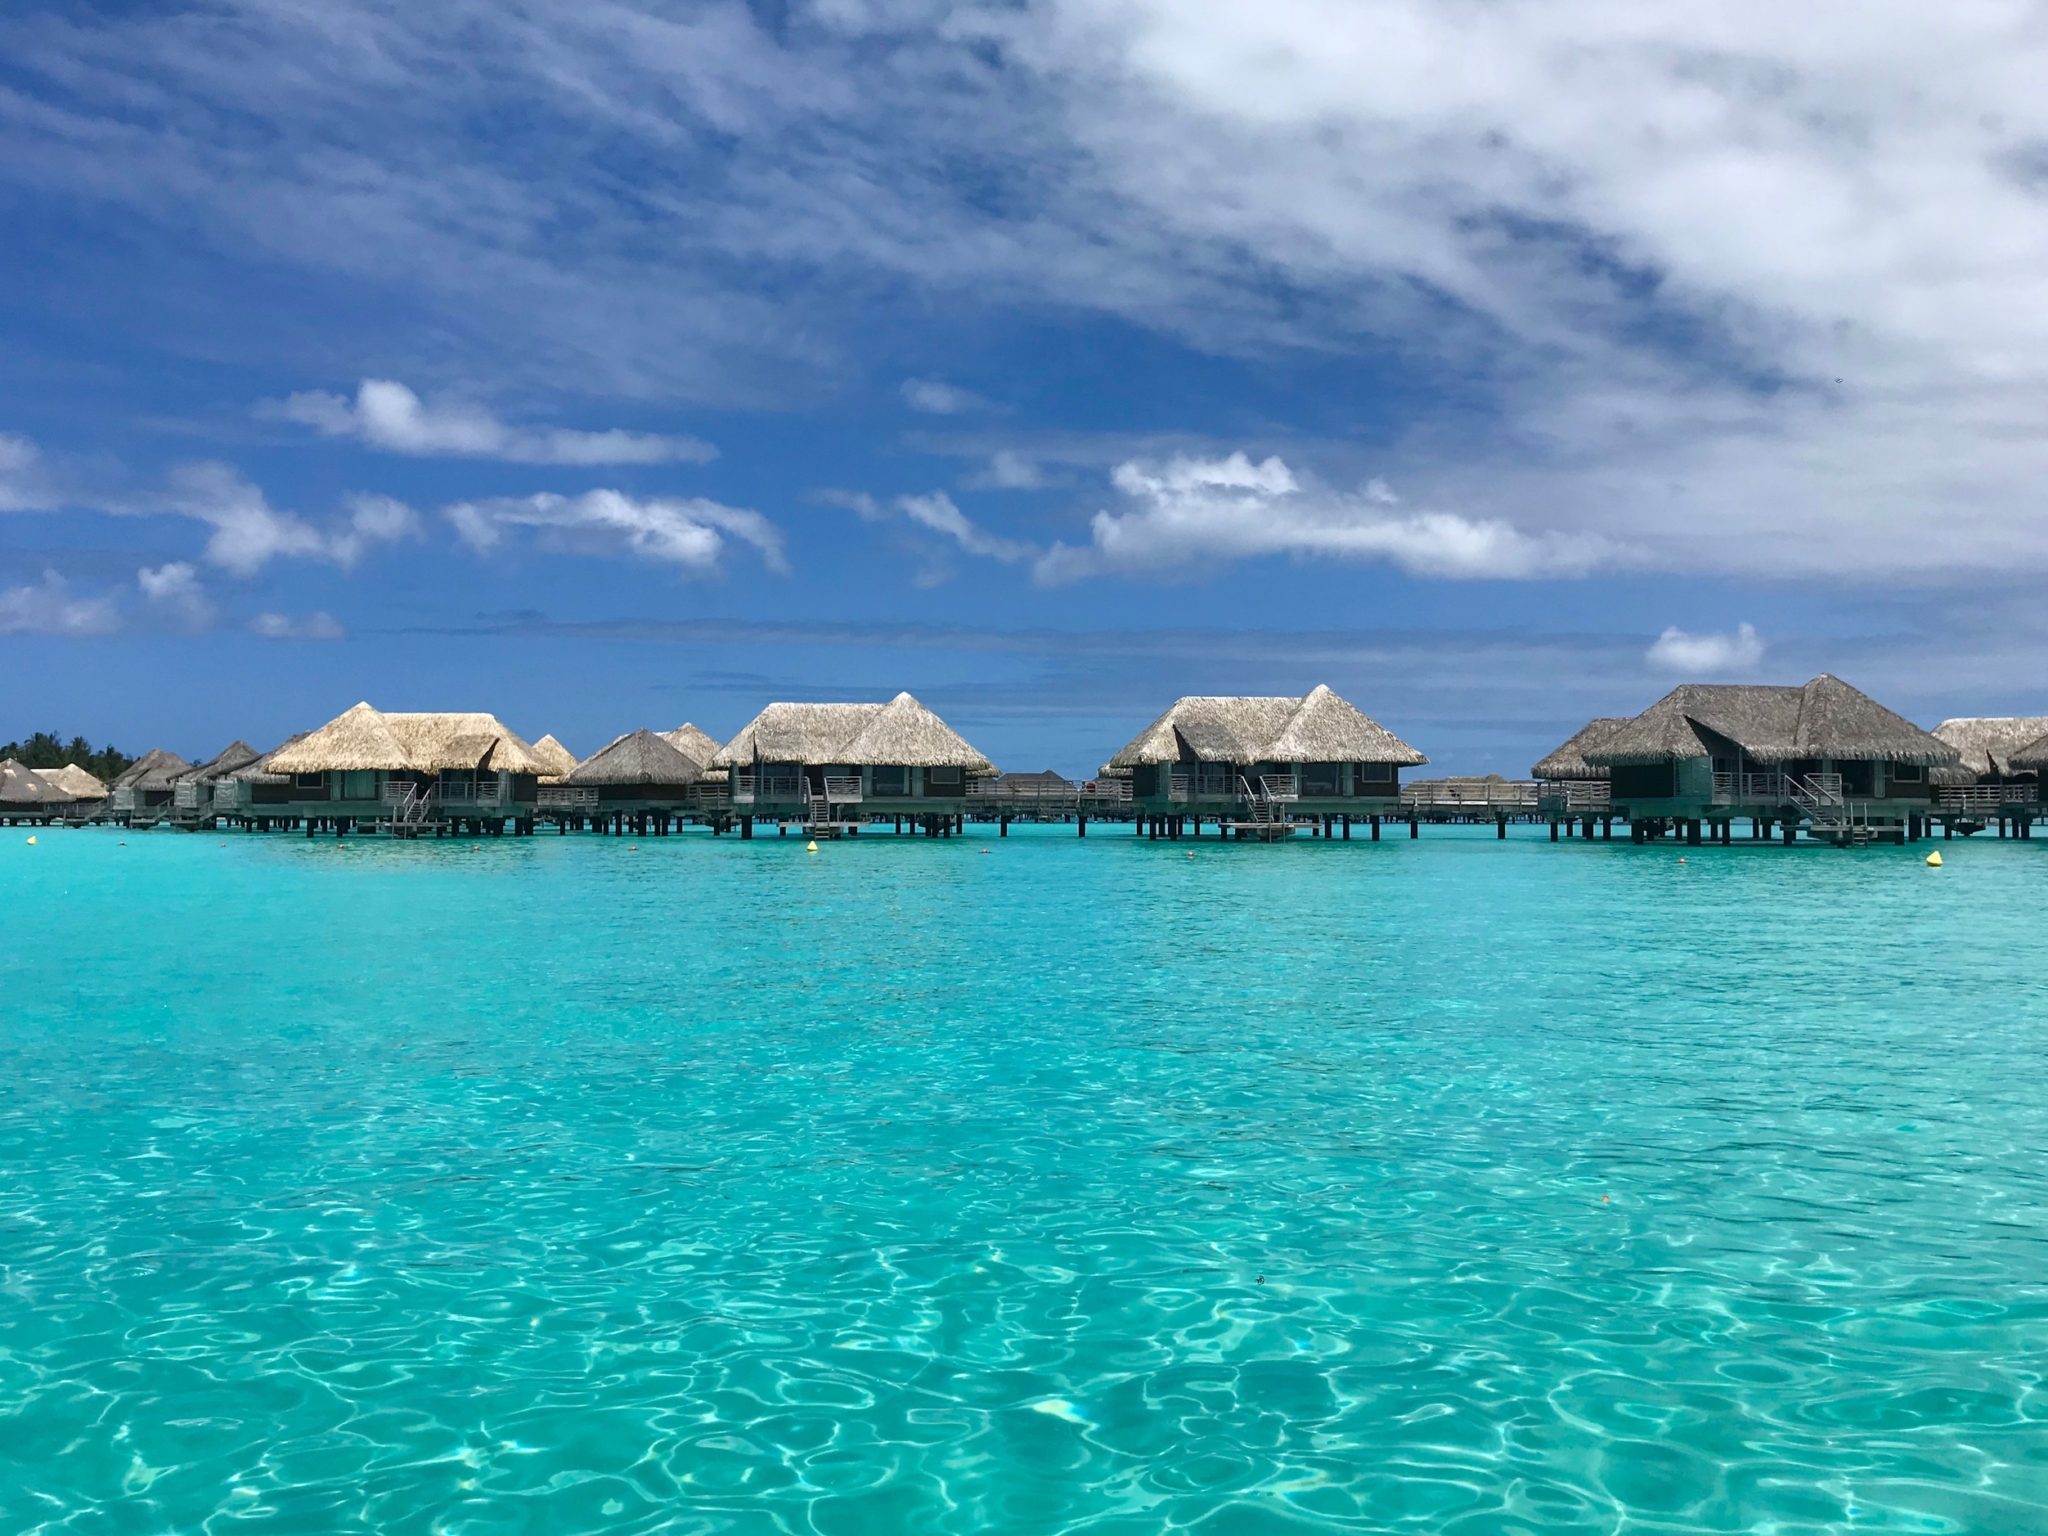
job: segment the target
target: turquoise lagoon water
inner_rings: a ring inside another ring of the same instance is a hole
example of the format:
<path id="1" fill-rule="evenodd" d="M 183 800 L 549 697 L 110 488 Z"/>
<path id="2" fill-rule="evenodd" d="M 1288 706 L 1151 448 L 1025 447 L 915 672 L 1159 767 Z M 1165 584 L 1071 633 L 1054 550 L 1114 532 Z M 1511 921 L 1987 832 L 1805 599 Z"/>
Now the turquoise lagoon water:
<path id="1" fill-rule="evenodd" d="M 481 846 L 54 831 L 0 836 L 0 1529 L 9 1532 L 1768 1532 L 2044 1532 L 2048 1511 L 2048 847 L 1957 841 L 1937 874 L 1916 849 L 1642 848 L 1431 830 L 1420 843 L 1148 844 L 1101 826 L 944 842 L 868 838 L 805 855 L 798 840 L 496 840 Z"/>

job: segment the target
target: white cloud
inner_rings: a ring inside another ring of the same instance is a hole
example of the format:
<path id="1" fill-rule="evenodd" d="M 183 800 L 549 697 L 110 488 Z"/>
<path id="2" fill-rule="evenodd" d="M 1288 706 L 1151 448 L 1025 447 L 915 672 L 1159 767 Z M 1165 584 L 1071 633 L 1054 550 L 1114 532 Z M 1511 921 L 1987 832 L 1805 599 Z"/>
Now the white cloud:
<path id="1" fill-rule="evenodd" d="M 0 432 L 0 512 L 34 510 L 49 505 L 49 491 L 42 477 L 39 452 L 35 444 L 25 437 Z"/>
<path id="2" fill-rule="evenodd" d="M 926 495 L 900 497 L 895 504 L 898 510 L 913 523 L 949 539 L 967 553 L 997 561 L 1013 563 L 1031 559 L 1037 552 L 1032 546 L 994 534 L 972 521 L 942 491 Z"/>
<path id="3" fill-rule="evenodd" d="M 695 438 L 631 432 L 615 429 L 597 431 L 509 426 L 479 404 L 448 400 L 428 403 L 402 382 L 368 378 L 360 383 L 354 401 L 330 392 L 302 392 L 265 407 L 265 413 L 311 427 L 328 436 L 356 438 L 372 448 L 405 455 L 485 458 L 520 464 L 582 466 L 705 462 L 717 456 L 714 448 Z"/>
<path id="4" fill-rule="evenodd" d="M 1632 545 L 1655 568 L 1857 581 L 2048 571 L 2037 427 L 2048 411 L 2047 43 L 2026 5 L 1807 7 L 1743 0 L 1657 13 L 1604 0 L 1506 0 L 1483 10 L 1422 0 L 1184 5 L 1167 0 L 961 0 L 952 6 L 832 0 L 785 28 L 738 6 L 570 6 L 535 28 L 486 0 L 419 6 L 330 0 L 237 9 L 231 49 L 211 16 L 104 8 L 61 27 L 22 20 L 4 38 L 15 86 L 0 102 L 0 178 L 36 197 L 223 250 L 304 279 L 235 291 L 249 323 L 204 328 L 219 349 L 274 350 L 276 289 L 300 312 L 336 296 L 362 357 L 422 357 L 525 386 L 782 401 L 815 379 L 844 384 L 862 338 L 901 326 L 956 327 L 985 313 L 1131 325 L 1258 365 L 1278 382 L 1301 353 L 1416 385 L 1373 400 L 1396 445 L 1374 463 L 1419 502 L 1483 524 L 1526 520 Z M 334 396 L 304 409 L 343 430 L 365 431 L 357 401 Z M 630 179 L 591 175 L 593 134 L 636 167 Z M 193 294 L 165 290 L 147 302 L 196 331 Z"/>
<path id="5" fill-rule="evenodd" d="M 151 608 L 177 627 L 196 632 L 209 628 L 215 617 L 215 611 L 196 569 L 190 562 L 175 561 L 154 568 L 144 567 L 137 571 L 137 582 Z"/>
<path id="6" fill-rule="evenodd" d="M 912 378 L 904 381 L 900 388 L 901 396 L 910 408 L 921 413 L 943 415 L 964 414 L 988 409 L 989 401 L 974 392 L 939 380 Z"/>
<path id="7" fill-rule="evenodd" d="M 122 626 L 119 608 L 112 596 L 82 597 L 74 595 L 65 579 L 55 571 L 46 571 L 37 584 L 0 589 L 0 634 L 42 634 L 75 637 L 112 634 Z"/>
<path id="8" fill-rule="evenodd" d="M 345 638 L 345 631 L 338 621 L 322 610 L 297 618 L 278 612 L 267 611 L 256 614 L 250 621 L 249 629 L 260 637 L 273 640 L 336 641 Z"/>
<path id="9" fill-rule="evenodd" d="M 1744 622 L 1733 632 L 1690 634 L 1674 626 L 1666 628 L 1646 651 L 1646 659 L 1654 669 L 1691 675 L 1740 675 L 1752 672 L 1760 665 L 1767 647 L 1751 624 Z"/>
<path id="10" fill-rule="evenodd" d="M 368 550 L 378 544 L 417 540 L 422 536 L 422 525 L 417 513 L 407 504 L 387 496 L 357 494 L 345 498 L 347 517 L 344 526 L 329 535 L 330 557 L 345 568 L 353 568 Z"/>
<path id="11" fill-rule="evenodd" d="M 182 466 L 172 472 L 166 492 L 161 497 L 130 503 L 116 510 L 136 512 L 166 511 L 202 522 L 213 530 L 205 549 L 206 560 L 236 576 L 250 577 L 278 558 L 305 558 L 352 567 L 373 544 L 417 536 L 418 520 L 403 504 L 384 497 L 351 496 L 346 518 L 333 527 L 318 527 L 296 514 L 272 507 L 263 491 L 226 464 L 212 462 Z"/>
<path id="12" fill-rule="evenodd" d="M 993 453 L 986 468 L 967 478 L 963 483 L 969 489 L 1026 490 L 1044 489 L 1054 483 L 1036 461 L 1014 450 L 1002 449 Z"/>
<path id="13" fill-rule="evenodd" d="M 296 516 L 273 509 L 261 489 L 243 479 L 232 467 L 217 462 L 182 466 L 174 472 L 163 504 L 170 510 L 206 524 L 213 530 L 205 550 L 207 560 L 238 576 L 250 576 L 278 557 L 324 557 L 329 549 L 323 534 Z"/>
<path id="14" fill-rule="evenodd" d="M 462 538 L 479 552 L 498 548 L 508 528 L 540 530 L 569 547 L 601 553 L 626 552 L 641 558 L 702 573 L 715 567 L 733 539 L 754 548 L 769 570 L 787 570 L 781 533 L 761 514 L 702 499 L 637 499 L 612 490 L 597 490 L 573 497 L 549 494 L 458 503 L 443 510 Z"/>
<path id="15" fill-rule="evenodd" d="M 1397 511 L 1398 499 L 1378 480 L 1354 494 L 1303 482 L 1277 455 L 1255 462 L 1241 452 L 1219 459 L 1177 457 L 1160 464 L 1125 462 L 1111 476 L 1129 510 L 1100 510 L 1091 521 L 1091 543 L 1081 548 L 1056 545 L 1037 564 L 1041 580 L 1061 581 L 1110 572 L 1170 572 L 1201 563 L 1276 555 L 1385 561 L 1418 576 L 1455 579 L 1525 579 L 1576 576 L 1622 561 L 1625 551 L 1600 536 L 1551 532 L 1527 533 L 1500 519 L 1475 520 L 1448 511 Z"/>

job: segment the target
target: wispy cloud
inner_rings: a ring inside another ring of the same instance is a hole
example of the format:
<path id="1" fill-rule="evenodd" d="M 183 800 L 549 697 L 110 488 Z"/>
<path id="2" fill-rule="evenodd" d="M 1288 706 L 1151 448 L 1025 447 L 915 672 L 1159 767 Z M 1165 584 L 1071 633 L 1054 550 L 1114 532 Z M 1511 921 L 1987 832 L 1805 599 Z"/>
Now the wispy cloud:
<path id="1" fill-rule="evenodd" d="M 901 397 L 912 410 L 927 414 L 954 415 L 981 411 L 989 408 L 990 402 L 976 392 L 936 379 L 912 378 L 904 381 L 900 388 Z"/>
<path id="2" fill-rule="evenodd" d="M 477 403 L 446 399 L 428 403 L 402 382 L 368 378 L 359 384 L 354 400 L 330 392 L 302 392 L 263 406 L 261 414 L 309 426 L 326 436 L 352 438 L 378 450 L 405 455 L 481 458 L 530 465 L 598 466 L 706 462 L 717 456 L 714 447 L 695 438 L 624 431 L 513 427 Z"/>
<path id="3" fill-rule="evenodd" d="M 38 583 L 0 589 L 0 634 L 39 634 L 72 637 L 98 636 L 114 633 L 122 627 L 119 605 L 109 594 L 89 597 L 75 595 L 67 581 L 56 571 L 45 571 Z"/>
<path id="4" fill-rule="evenodd" d="M 480 552 L 500 548 L 509 529 L 535 530 L 568 549 L 601 554 L 627 554 L 701 574 L 713 570 L 733 541 L 753 548 L 768 569 L 779 572 L 788 569 L 782 536 L 774 524 L 757 512 L 702 499 L 635 498 L 613 490 L 599 490 L 572 497 L 547 494 L 456 503 L 443 512 L 465 541 Z"/>
<path id="5" fill-rule="evenodd" d="M 1012 449 L 1000 449 L 992 454 L 987 465 L 961 482 L 968 489 L 993 490 L 1040 490 L 1057 483 L 1036 460 Z"/>
<path id="6" fill-rule="evenodd" d="M 48 506 L 54 497 L 43 477 L 39 451 L 34 442 L 21 436 L 0 432 L 0 512 L 33 510 Z"/>
<path id="7" fill-rule="evenodd" d="M 297 617 L 274 611 L 256 613 L 247 626 L 253 634 L 268 640 L 295 641 L 336 641 L 345 638 L 345 631 L 342 625 L 328 613 L 320 611 Z"/>
<path id="8" fill-rule="evenodd" d="M 1387 407 L 1400 441 L 1380 468 L 1416 502 L 1483 524 L 1525 521 L 1637 546 L 1668 568 L 1799 575 L 1810 581 L 1950 580 L 2048 564 L 2035 427 L 2048 411 L 2048 236 L 2041 196 L 2043 42 L 2026 7 L 1870 11 L 1846 48 L 1834 15 L 1738 0 L 1645 26 L 1636 11 L 1592 0 L 1501 7 L 1479 28 L 1463 8 L 1396 0 L 1339 16 L 1326 5 L 983 3 L 812 5 L 796 27 L 736 5 L 591 4 L 536 27 L 487 0 L 410 7 L 335 0 L 215 12 L 118 6 L 58 17 L 34 6 L 3 24 L 16 86 L 0 102 L 0 177 L 38 197 L 305 279 L 282 289 L 353 298 L 358 327 L 330 344 L 366 371 L 393 356 L 533 386 L 782 401 L 856 376 L 876 332 L 999 311 L 1134 326 L 1213 356 L 1395 360 L 1417 387 Z M 226 351 L 266 348 L 270 327 L 211 324 L 255 290 L 187 322 Z M 635 175 L 592 176 L 593 134 Z M 328 417 L 361 432 L 360 401 L 332 397 Z M 1457 430 L 1430 433 L 1426 412 L 1449 397 Z M 190 294 L 151 297 L 160 318 Z"/>
<path id="9" fill-rule="evenodd" d="M 1176 458 L 1161 464 L 1126 462 L 1111 477 L 1127 509 L 1098 511 L 1090 522 L 1091 542 L 1082 548 L 1056 544 L 1037 564 L 1041 580 L 1056 582 L 1109 573 L 1173 573 L 1199 563 L 1279 555 L 1354 560 L 1384 560 L 1418 576 L 1453 579 L 1524 579 L 1577 576 L 1620 561 L 1626 551 L 1601 536 L 1543 531 L 1528 533 L 1501 519 L 1475 520 L 1452 512 L 1403 509 L 1401 500 L 1379 480 L 1352 494 L 1303 481 L 1277 456 L 1255 462 L 1241 452 L 1219 459 Z"/>
<path id="10" fill-rule="evenodd" d="M 1646 651 L 1646 659 L 1654 669 L 1690 675 L 1744 675 L 1754 672 L 1762 663 L 1767 647 L 1752 625 L 1743 622 L 1734 631 L 1692 634 L 1673 626 L 1665 629 Z"/>
<path id="11" fill-rule="evenodd" d="M 226 463 L 208 462 L 183 466 L 173 471 L 163 494 L 134 501 L 118 511 L 171 513 L 201 522 L 213 530 L 205 546 L 206 561 L 236 576 L 249 577 L 281 558 L 314 559 L 350 568 L 374 545 L 415 536 L 418 521 L 402 504 L 383 497 L 351 497 L 343 520 L 325 527 L 273 506 L 263 491 Z"/>

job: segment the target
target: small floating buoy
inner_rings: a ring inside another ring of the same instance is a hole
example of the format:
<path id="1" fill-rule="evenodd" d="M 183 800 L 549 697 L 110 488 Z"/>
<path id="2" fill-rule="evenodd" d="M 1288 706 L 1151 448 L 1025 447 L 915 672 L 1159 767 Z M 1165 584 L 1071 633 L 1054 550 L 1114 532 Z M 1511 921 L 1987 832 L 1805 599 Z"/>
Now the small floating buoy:
<path id="1" fill-rule="evenodd" d="M 816 854 L 819 850 L 818 843 L 814 840 L 808 842 L 806 846 L 806 852 Z"/>
<path id="2" fill-rule="evenodd" d="M 1942 856 L 1938 850 L 1929 853 L 1924 861 L 1927 866 L 1933 868 L 1940 868 L 1943 864 Z"/>
<path id="3" fill-rule="evenodd" d="M 31 835 L 26 839 L 28 846 L 35 846 L 38 842 L 36 835 Z"/>

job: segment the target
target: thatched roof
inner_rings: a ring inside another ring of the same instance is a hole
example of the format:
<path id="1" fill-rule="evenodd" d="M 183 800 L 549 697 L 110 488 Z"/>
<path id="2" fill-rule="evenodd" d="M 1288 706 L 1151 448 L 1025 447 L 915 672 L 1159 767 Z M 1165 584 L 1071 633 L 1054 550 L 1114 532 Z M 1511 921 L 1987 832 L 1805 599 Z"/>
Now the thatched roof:
<path id="1" fill-rule="evenodd" d="M 2048 736 L 2048 717 L 1964 717 L 1945 720 L 1934 728 L 1932 734 L 1958 750 L 1957 776 L 1962 783 L 1976 777 L 2013 773 L 2012 754 Z"/>
<path id="2" fill-rule="evenodd" d="M 543 766 L 539 781 L 544 784 L 561 784 L 577 765 L 578 759 L 553 734 L 546 734 L 532 745 L 533 756 Z"/>
<path id="3" fill-rule="evenodd" d="M 1866 760 L 1939 767 L 1956 763 L 1957 750 L 1838 679 L 1824 673 L 1801 687 L 1754 685 L 1682 685 L 1583 754 L 1588 764 L 1604 767 L 1713 757 L 1713 737 L 1726 738 L 1757 762 L 1772 763 L 1804 759 Z"/>
<path id="4" fill-rule="evenodd" d="M 288 783 L 292 775 L 272 771 L 270 765 L 279 754 L 303 740 L 309 733 L 302 732 L 289 737 L 275 749 L 250 763 L 221 775 L 224 780 L 279 785 Z"/>
<path id="5" fill-rule="evenodd" d="M 72 803 L 77 798 L 14 759 L 0 760 L 0 805 L 16 808 L 56 807 Z"/>
<path id="6" fill-rule="evenodd" d="M 662 735 L 643 729 L 619 737 L 574 769 L 564 782 L 577 786 L 641 786 L 649 788 L 687 788 L 701 776 L 701 766 L 669 743 Z"/>
<path id="7" fill-rule="evenodd" d="M 381 770 L 391 772 L 491 771 L 537 775 L 544 771 L 531 746 L 491 714 L 480 712 L 381 712 L 361 702 L 331 722 L 273 753 L 266 770 L 282 774 Z"/>
<path id="8" fill-rule="evenodd" d="M 111 789 L 133 789 L 144 791 L 168 790 L 176 778 L 194 766 L 178 755 L 161 749 L 155 749 L 145 754 L 114 780 Z"/>
<path id="9" fill-rule="evenodd" d="M 191 768 L 176 776 L 177 781 L 183 783 L 212 783 L 256 762 L 262 755 L 245 742 L 238 739 L 204 764 Z"/>
<path id="10" fill-rule="evenodd" d="M 78 764 L 67 764 L 60 768 L 37 770 L 38 776 L 75 799 L 84 800 L 105 799 L 109 793 L 109 786 Z"/>
<path id="11" fill-rule="evenodd" d="M 2048 770 L 2048 734 L 2021 747 L 2012 750 L 2006 755 L 2010 771 L 2020 772 Z"/>
<path id="12" fill-rule="evenodd" d="M 1531 776 L 1540 780 L 1579 780 L 1604 781 L 1610 777 L 1608 768 L 1587 762 L 1584 754 L 1591 748 L 1603 744 L 1621 728 L 1629 723 L 1630 717 L 1601 717 L 1593 720 L 1533 767 Z"/>
<path id="13" fill-rule="evenodd" d="M 693 724 L 686 722 L 674 730 L 663 734 L 665 739 L 685 755 L 702 765 L 709 765 L 719 755 L 720 743 Z"/>
<path id="14" fill-rule="evenodd" d="M 959 767 L 977 775 L 994 773 L 991 762 L 906 691 L 885 704 L 818 704 L 776 703 L 768 706 L 713 758 L 713 766 L 751 766 L 754 762 L 862 766 Z"/>
<path id="15" fill-rule="evenodd" d="M 1126 771 L 1140 765 L 1192 760 L 1244 765 L 1258 763 L 1357 762 L 1412 766 L 1426 764 L 1428 758 L 1322 684 L 1303 697 L 1191 696 L 1180 699 L 1110 760 L 1105 772 Z"/>

